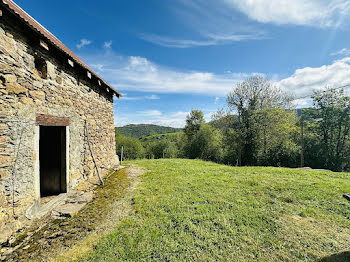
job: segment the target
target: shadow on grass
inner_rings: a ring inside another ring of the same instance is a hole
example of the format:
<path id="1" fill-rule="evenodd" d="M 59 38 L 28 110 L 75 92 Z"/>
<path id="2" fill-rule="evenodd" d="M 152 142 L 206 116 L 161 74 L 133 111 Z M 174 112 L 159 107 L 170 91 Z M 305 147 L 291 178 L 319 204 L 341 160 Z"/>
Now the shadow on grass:
<path id="1" fill-rule="evenodd" d="M 323 258 L 318 261 L 321 262 L 349 262 L 350 260 L 350 251 L 346 251 L 338 254 L 334 254 L 330 256 L 326 257 Z"/>

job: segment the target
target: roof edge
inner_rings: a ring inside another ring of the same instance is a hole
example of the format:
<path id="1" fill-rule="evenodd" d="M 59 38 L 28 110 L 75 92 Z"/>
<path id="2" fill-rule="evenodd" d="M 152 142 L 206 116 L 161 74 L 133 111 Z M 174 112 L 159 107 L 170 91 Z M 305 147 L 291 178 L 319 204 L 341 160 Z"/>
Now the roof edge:
<path id="1" fill-rule="evenodd" d="M 58 49 L 64 53 L 75 62 L 84 68 L 92 74 L 105 85 L 112 90 L 114 94 L 118 97 L 122 97 L 122 94 L 120 93 L 100 76 L 93 70 L 87 65 L 67 47 L 57 38 L 49 31 L 37 21 L 27 13 L 12 0 L 1 0 L 1 2 L 9 8 L 9 10 L 19 17 L 22 20 L 33 30 L 37 32 L 47 40 L 54 46 Z"/>

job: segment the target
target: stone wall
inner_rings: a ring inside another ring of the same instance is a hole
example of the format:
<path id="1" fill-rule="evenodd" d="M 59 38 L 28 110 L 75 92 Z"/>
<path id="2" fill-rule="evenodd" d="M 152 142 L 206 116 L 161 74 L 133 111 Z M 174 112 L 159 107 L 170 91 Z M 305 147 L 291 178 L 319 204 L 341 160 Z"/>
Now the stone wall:
<path id="1" fill-rule="evenodd" d="M 97 79 L 89 79 L 82 69 L 76 64 L 72 68 L 67 62 L 67 58 L 52 46 L 47 50 L 39 46 L 40 35 L 36 33 L 12 14 L 4 12 L 0 20 L 0 233 L 0 241 L 12 231 L 22 226 L 25 221 L 25 213 L 37 200 L 37 186 L 35 182 L 35 169 L 38 162 L 37 142 L 37 135 L 38 125 L 35 120 L 38 114 L 70 118 L 69 131 L 69 173 L 70 177 L 68 187 L 73 188 L 90 177 L 96 175 L 84 128 L 85 122 L 88 127 L 91 144 L 99 167 L 102 172 L 117 165 L 118 159 L 115 152 L 115 141 L 113 111 L 113 94 L 105 88 L 99 86 Z M 43 79 L 39 71 L 35 68 L 34 57 L 42 57 L 46 64 L 47 79 Z"/>

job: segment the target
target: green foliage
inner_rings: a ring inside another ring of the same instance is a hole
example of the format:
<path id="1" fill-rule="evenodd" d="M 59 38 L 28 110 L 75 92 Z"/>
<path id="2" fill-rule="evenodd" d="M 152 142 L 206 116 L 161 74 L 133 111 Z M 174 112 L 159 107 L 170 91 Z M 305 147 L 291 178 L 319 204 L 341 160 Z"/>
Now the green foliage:
<path id="1" fill-rule="evenodd" d="M 348 249 L 350 230 L 350 210 L 345 200 L 340 196 L 344 192 L 350 192 L 349 174 L 279 168 L 243 167 L 231 167 L 198 160 L 165 160 L 144 160 L 131 162 L 149 171 L 142 176 L 142 182 L 137 189 L 133 199 L 135 212 L 115 226 L 114 231 L 98 244 L 88 261 L 317 261 Z"/>
<path id="2" fill-rule="evenodd" d="M 159 134 L 141 138 L 142 143 L 145 149 L 145 157 L 149 159 L 168 158 L 174 158 L 181 157 L 182 155 L 181 151 L 183 147 L 183 132 L 176 132 L 178 133 L 164 134 Z"/>
<path id="3" fill-rule="evenodd" d="M 177 148 L 175 143 L 168 140 L 160 140 L 162 141 L 152 142 L 146 145 L 146 157 L 149 158 L 153 158 L 157 159 L 162 158 L 176 158 L 178 155 L 178 148 Z"/>
<path id="4" fill-rule="evenodd" d="M 143 148 L 134 140 L 128 140 L 124 138 L 123 143 L 129 143 L 131 152 L 127 152 L 130 158 L 180 158 L 200 159 L 239 166 L 273 166 L 296 167 L 300 166 L 302 146 L 306 166 L 340 171 L 350 170 L 350 97 L 345 95 L 343 89 L 327 89 L 315 92 L 313 96 L 314 107 L 303 110 L 302 119 L 298 117 L 295 110 L 290 108 L 291 97 L 286 93 L 275 87 L 264 76 L 256 75 L 237 84 L 227 97 L 228 112 L 220 110 L 209 124 L 205 123 L 203 113 L 199 110 L 192 110 L 186 118 L 186 126 L 182 132 L 144 136 L 140 138 Z M 301 133 L 301 123 L 303 123 L 303 140 Z M 142 127 L 146 125 L 138 125 Z"/>
<path id="5" fill-rule="evenodd" d="M 261 165 L 278 166 L 293 167 L 297 167 L 299 163 L 300 147 L 294 139 L 297 135 L 298 131 L 296 124 L 297 120 L 295 112 L 287 111 L 281 108 L 271 108 L 267 109 L 261 110 L 262 118 L 262 130 L 260 130 L 260 137 L 258 153 L 258 164 Z"/>
<path id="6" fill-rule="evenodd" d="M 210 125 L 206 124 L 202 112 L 198 110 L 192 110 L 190 114 L 187 117 L 186 121 L 186 125 L 184 129 L 185 140 L 186 142 L 183 149 L 185 156 L 191 159 L 199 158 L 203 160 L 221 162 L 223 153 L 222 146 L 222 136 L 221 132 Z"/>
<path id="7" fill-rule="evenodd" d="M 193 137 L 188 138 L 187 143 L 185 146 L 185 150 L 186 156 L 192 159 L 198 158 L 204 160 L 217 162 L 221 162 L 223 153 L 222 146 L 222 135 L 220 131 L 207 124 L 202 124 L 199 129 L 197 133 L 191 136 Z"/>
<path id="8" fill-rule="evenodd" d="M 136 124 L 131 124 L 123 127 L 118 127 L 119 132 L 123 135 L 129 137 L 140 138 L 144 136 L 148 136 L 158 134 L 172 133 L 181 131 L 183 129 L 177 128 L 167 127 L 155 125 L 147 124 L 140 124 L 134 125 Z"/>
<path id="9" fill-rule="evenodd" d="M 120 158 L 121 154 L 121 150 L 123 145 L 123 158 L 126 160 L 130 160 L 134 159 L 143 158 L 144 156 L 144 149 L 141 143 L 138 139 L 130 137 L 127 137 L 120 134 L 117 128 L 116 128 L 115 132 L 116 136 L 116 148 L 117 154 Z"/>
<path id="10" fill-rule="evenodd" d="M 305 141 L 306 147 L 306 163 L 312 166 L 316 166 L 337 171 L 350 170 L 350 150 L 349 143 L 350 121 L 350 97 L 345 95 L 343 89 L 338 89 L 338 90 L 327 88 L 327 89 L 315 92 L 313 96 L 314 104 L 314 110 L 304 110 L 306 131 L 306 137 Z M 312 155 L 317 156 L 316 160 Z"/>
<path id="11" fill-rule="evenodd" d="M 205 122 L 204 117 L 202 111 L 198 110 L 192 110 L 188 116 L 186 118 L 186 125 L 184 129 L 184 132 L 187 138 L 190 139 L 200 130 L 201 124 L 202 126 Z"/>
<path id="12" fill-rule="evenodd" d="M 227 103 L 229 108 L 238 114 L 237 138 L 238 152 L 238 157 L 237 161 L 239 165 L 256 165 L 267 161 L 260 161 L 265 158 L 268 150 L 268 146 L 274 146 L 272 141 L 276 138 L 281 139 L 281 130 L 285 136 L 289 131 L 290 126 L 287 121 L 290 117 L 285 110 L 289 106 L 290 100 L 290 96 L 275 87 L 264 77 L 260 75 L 255 75 L 242 82 L 238 83 L 232 92 L 227 95 Z M 281 119 L 285 126 L 280 124 Z"/>

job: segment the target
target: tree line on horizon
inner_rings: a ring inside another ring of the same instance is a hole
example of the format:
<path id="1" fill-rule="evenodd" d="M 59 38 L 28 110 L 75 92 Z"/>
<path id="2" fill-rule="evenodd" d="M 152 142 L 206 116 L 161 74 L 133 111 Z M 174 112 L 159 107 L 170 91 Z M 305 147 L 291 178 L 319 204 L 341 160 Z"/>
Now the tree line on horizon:
<path id="1" fill-rule="evenodd" d="M 305 166 L 336 171 L 350 171 L 350 97 L 345 94 L 344 89 L 327 87 L 312 94 L 313 105 L 309 108 L 303 109 L 298 114 L 293 105 L 294 99 L 292 95 L 275 86 L 263 76 L 256 75 L 236 84 L 236 85 L 226 98 L 227 107 L 218 111 L 213 117 L 213 121 L 206 123 L 201 110 L 192 110 L 186 119 L 184 131 L 165 135 L 159 138 L 148 141 L 125 137 L 116 133 L 117 152 L 119 156 L 121 147 L 124 146 L 124 155 L 126 159 L 147 158 L 178 158 L 201 159 L 234 166 L 264 166 L 297 167 Z"/>

